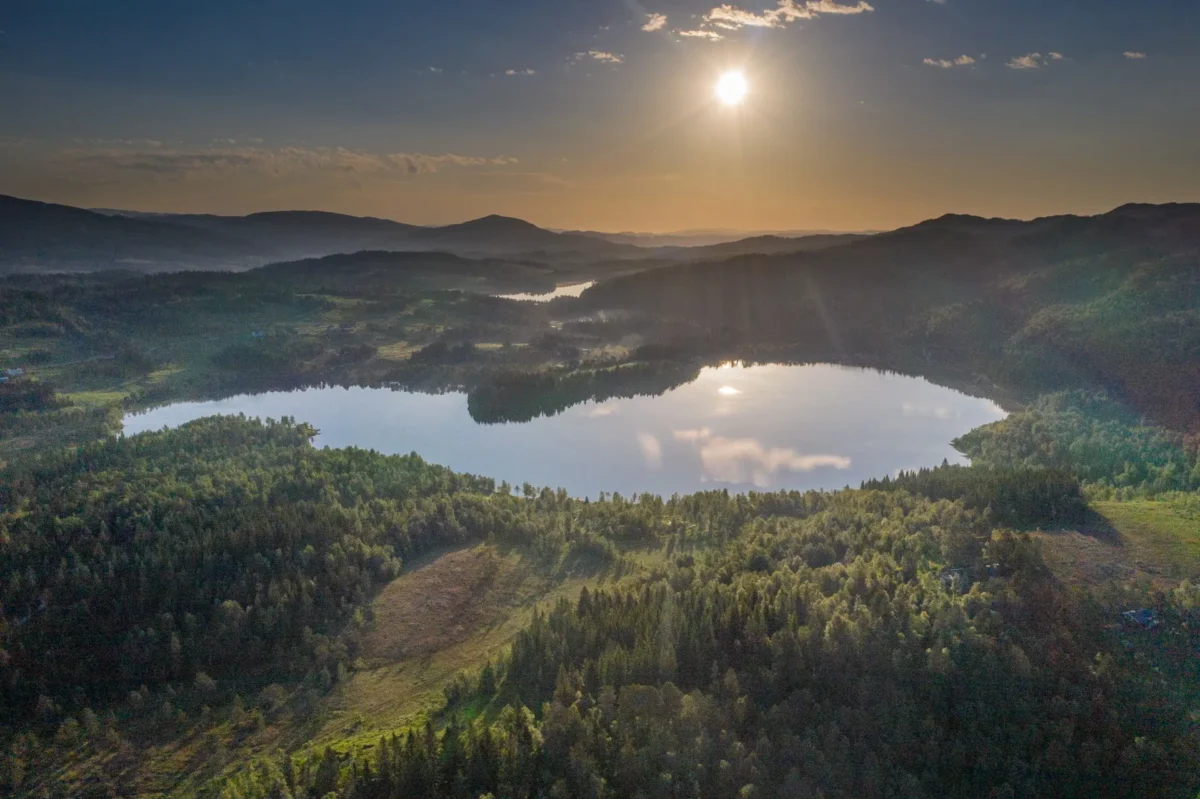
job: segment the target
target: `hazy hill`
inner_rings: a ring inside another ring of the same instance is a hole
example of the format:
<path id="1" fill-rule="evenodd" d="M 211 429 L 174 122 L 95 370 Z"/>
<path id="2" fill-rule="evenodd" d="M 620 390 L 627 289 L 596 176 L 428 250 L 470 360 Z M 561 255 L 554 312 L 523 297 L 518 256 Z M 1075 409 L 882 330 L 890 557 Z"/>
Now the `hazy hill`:
<path id="1" fill-rule="evenodd" d="M 554 256 L 573 255 L 589 257 L 641 257 L 646 254 L 644 250 L 633 245 L 619 244 L 580 234 L 553 232 L 519 219 L 497 215 L 492 215 L 474 220 L 442 227 L 420 228 L 413 231 L 407 240 L 411 248 L 441 249 L 470 254 L 520 254 L 535 253 Z"/>
<path id="2" fill-rule="evenodd" d="M 414 290 L 432 290 L 455 289 L 490 293 L 552 291 L 557 283 L 556 272 L 540 264 L 492 258 L 467 258 L 447 252 L 429 251 L 358 251 L 358 252 L 270 264 L 255 270 L 250 274 L 296 288 L 336 282 L 342 289 L 352 287 L 367 290 L 374 286 L 391 290 L 401 285 Z"/>
<path id="3" fill-rule="evenodd" d="M 811 252 L 852 243 L 866 238 L 866 234 L 815 234 L 795 237 L 773 235 L 755 236 L 728 242 L 702 246 L 672 249 L 670 255 L 683 259 L 706 260 L 758 254 L 765 255 Z"/>
<path id="4" fill-rule="evenodd" d="M 694 248 L 735 242 L 753 238 L 775 237 L 790 239 L 806 238 L 814 236 L 844 235 L 840 232 L 824 230 L 744 230 L 722 229 L 694 229 L 664 233 L 628 232 L 576 231 L 571 232 L 623 244 L 631 244 L 646 248 Z M 858 231 L 858 235 L 869 235 L 872 231 Z"/>
<path id="5" fill-rule="evenodd" d="M 158 218 L 239 238 L 253 243 L 260 249 L 276 258 L 294 258 L 364 250 L 402 248 L 410 234 L 420 228 L 389 220 L 316 211 L 270 211 L 241 216 L 191 215 L 166 216 Z"/>
<path id="6" fill-rule="evenodd" d="M 361 251 L 444 251 L 469 256 L 511 256 L 536 253 L 547 259 L 591 260 L 641 257 L 646 250 L 575 234 L 559 234 L 516 219 L 494 216 L 443 227 L 420 227 L 387 220 L 313 211 L 280 211 L 234 216 L 97 211 L 0 196 L 0 272 L 35 271 L 88 271 L 118 268 L 151 271 L 194 269 L 240 270 L 272 262 Z"/>
<path id="7" fill-rule="evenodd" d="M 915 367 L 938 360 L 1038 392 L 1089 383 L 1112 389 L 1161 420 L 1179 428 L 1200 428 L 1200 368 L 1194 361 L 1200 349 L 1200 205 L 1127 206 L 1094 217 L 1058 216 L 1024 222 L 953 215 L 817 252 L 687 263 L 608 280 L 583 293 L 582 302 L 594 309 L 623 308 L 705 323 L 712 341 L 744 347 L 786 347 L 803 358 L 897 358 Z"/>
<path id="8" fill-rule="evenodd" d="M 223 232 L 203 230 L 168 219 L 133 218 L 106 215 L 74 207 L 20 199 L 0 195 L 0 271 L 64 271 L 120 268 L 143 269 L 168 269 L 189 266 L 199 268 L 226 268 L 259 264 L 263 255 L 252 243 Z"/>

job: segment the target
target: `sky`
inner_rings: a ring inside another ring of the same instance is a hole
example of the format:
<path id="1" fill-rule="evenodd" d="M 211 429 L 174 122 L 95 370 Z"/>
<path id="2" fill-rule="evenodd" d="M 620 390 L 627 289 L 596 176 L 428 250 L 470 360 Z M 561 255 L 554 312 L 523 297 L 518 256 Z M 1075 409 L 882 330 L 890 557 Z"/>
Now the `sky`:
<path id="1" fill-rule="evenodd" d="M 5 0 L 0 5 L 0 193 L 88 207 L 233 214 L 284 208 L 319 209 L 438 225 L 498 212 L 555 228 L 658 232 L 693 229 L 872 230 L 897 227 L 950 212 L 1025 218 L 1060 213 L 1100 213 L 1127 202 L 1200 201 L 1200 3 L 1195 0 L 746 0 L 729 4 L 700 0 L 173 0 Z M 731 69 L 744 72 L 750 93 L 736 108 L 717 102 L 712 87 Z"/>

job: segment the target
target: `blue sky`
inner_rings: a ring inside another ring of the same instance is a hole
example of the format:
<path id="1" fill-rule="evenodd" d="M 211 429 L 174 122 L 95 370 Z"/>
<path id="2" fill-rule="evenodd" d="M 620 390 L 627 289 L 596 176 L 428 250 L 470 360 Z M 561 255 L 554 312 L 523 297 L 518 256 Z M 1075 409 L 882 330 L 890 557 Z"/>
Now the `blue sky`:
<path id="1" fill-rule="evenodd" d="M 865 229 L 895 226 L 949 211 L 1011 216 L 1101 211 L 1126 201 L 1200 200 L 1200 47 L 1200 4 L 1193 0 L 750 0 L 735 4 L 673 0 L 394 1 L 212 0 L 204 3 L 73 0 L 5 0 L 0 18 L 0 192 L 84 205 L 230 213 L 285 207 L 322 208 L 432 224 L 495 212 L 517 215 L 548 226 L 651 230 L 705 227 Z M 728 69 L 743 69 L 752 87 L 745 105 L 731 110 L 713 102 L 711 86 Z"/>

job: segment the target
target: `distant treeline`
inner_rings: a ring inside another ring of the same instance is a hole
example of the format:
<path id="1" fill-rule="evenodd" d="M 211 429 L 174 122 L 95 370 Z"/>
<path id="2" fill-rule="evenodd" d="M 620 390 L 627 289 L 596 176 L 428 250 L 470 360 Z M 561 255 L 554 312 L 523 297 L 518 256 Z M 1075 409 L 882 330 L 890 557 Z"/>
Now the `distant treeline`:
<path id="1" fill-rule="evenodd" d="M 473 420 L 483 423 L 522 422 L 543 416 L 553 416 L 572 406 L 588 401 L 604 402 L 608 399 L 660 394 L 695 380 L 699 373 L 699 367 L 689 362 L 652 361 L 597 369 L 530 372 L 502 372 L 473 387 L 468 394 L 468 409 Z"/>

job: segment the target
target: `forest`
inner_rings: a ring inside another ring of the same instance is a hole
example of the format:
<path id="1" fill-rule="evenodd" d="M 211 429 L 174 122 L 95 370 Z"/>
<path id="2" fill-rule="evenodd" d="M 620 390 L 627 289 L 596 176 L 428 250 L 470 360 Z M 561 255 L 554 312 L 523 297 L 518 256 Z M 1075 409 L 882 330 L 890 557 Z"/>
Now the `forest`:
<path id="1" fill-rule="evenodd" d="M 1195 679 L 1195 590 L 1185 584 L 1152 600 L 1167 628 L 1149 643 L 1129 640 L 1098 600 L 1060 585 L 1042 563 L 1038 543 L 1016 530 L 1069 521 L 1081 512 L 1084 460 L 1003 470 L 949 467 L 844 492 L 575 499 L 562 492 L 512 487 L 427 464 L 418 457 L 313 448 L 303 424 L 212 417 L 179 428 L 50 453 L 4 473 L 0 537 L 5 568 L 0 635 L 0 693 L 10 737 L 0 785 L 25 796 L 72 790 L 50 766 L 69 753 L 119 751 L 143 736 L 210 718 L 211 708 L 231 707 L 237 725 L 254 724 L 241 699 L 278 684 L 304 686 L 303 702 L 316 705 L 354 670 L 370 596 L 424 551 L 485 540 L 529 547 L 553 563 L 628 568 L 630 577 L 537 612 L 501 658 L 466 676 L 424 728 L 396 732 L 367 749 L 263 758 L 212 790 L 225 797 L 616 796 L 1025 796 L 1189 796 L 1200 778 L 1200 744 L 1180 685 Z M 120 795 L 120 773 L 86 782 L 95 795 Z M 648 546 L 665 557 L 639 567 L 629 555 Z M 1148 655 L 1162 677 L 1147 679 Z"/>

